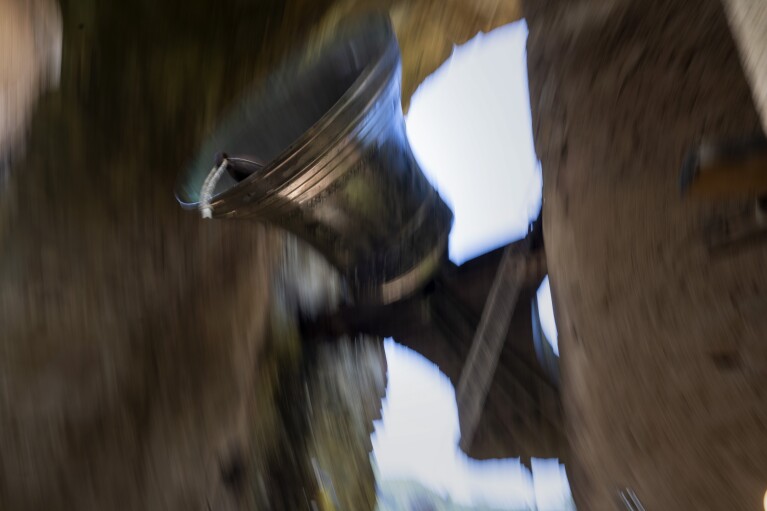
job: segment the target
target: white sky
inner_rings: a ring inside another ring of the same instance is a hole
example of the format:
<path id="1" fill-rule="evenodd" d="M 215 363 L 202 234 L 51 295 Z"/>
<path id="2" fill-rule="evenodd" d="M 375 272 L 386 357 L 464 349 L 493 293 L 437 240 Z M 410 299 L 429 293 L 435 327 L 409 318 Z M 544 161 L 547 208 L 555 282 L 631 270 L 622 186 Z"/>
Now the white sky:
<path id="1" fill-rule="evenodd" d="M 527 26 L 520 22 L 477 37 L 454 51 L 453 57 L 419 88 L 412 100 L 407 122 L 408 135 L 414 152 L 426 175 L 454 211 L 455 220 L 450 239 L 450 258 L 458 264 L 525 235 L 529 223 L 538 214 L 541 198 L 541 173 L 533 147 L 526 67 Z M 388 340 L 386 345 L 389 379 L 382 417 L 373 435 L 374 458 L 383 479 L 412 478 L 463 503 L 484 502 L 499 506 L 536 507 L 540 510 L 563 510 L 569 494 L 566 478 L 559 464 L 552 460 L 534 460 L 535 479 L 515 460 L 476 461 L 468 459 L 458 448 L 459 430 L 454 390 L 448 379 L 431 363 L 416 353 Z M 547 284 L 538 292 L 545 334 L 554 341 L 556 336 L 549 290 Z"/>
<path id="2" fill-rule="evenodd" d="M 388 479 L 412 478 L 435 490 L 448 493 L 455 501 L 469 503 L 477 496 L 495 504 L 524 506 L 533 503 L 535 498 L 531 478 L 525 474 L 517 460 L 503 460 L 480 463 L 469 459 L 458 447 L 459 431 L 454 389 L 447 378 L 438 368 L 416 353 L 388 339 L 385 345 L 389 374 L 389 381 L 381 421 L 377 423 L 373 439 L 374 454 L 381 477 Z"/>
<path id="3" fill-rule="evenodd" d="M 547 275 L 537 292 L 537 297 L 539 309 L 539 316 L 541 320 L 541 325 L 545 336 L 552 346 L 554 352 L 559 356 L 558 343 L 558 337 L 555 320 L 549 280 Z"/>
<path id="4" fill-rule="evenodd" d="M 414 153 L 424 172 L 453 210 L 455 219 L 450 239 L 450 258 L 459 263 L 524 236 L 529 222 L 537 216 L 541 198 L 541 174 L 533 146 L 526 68 L 526 25 L 521 22 L 476 37 L 464 45 L 456 48 L 452 57 L 420 87 L 413 98 L 407 120 L 407 131 Z"/>

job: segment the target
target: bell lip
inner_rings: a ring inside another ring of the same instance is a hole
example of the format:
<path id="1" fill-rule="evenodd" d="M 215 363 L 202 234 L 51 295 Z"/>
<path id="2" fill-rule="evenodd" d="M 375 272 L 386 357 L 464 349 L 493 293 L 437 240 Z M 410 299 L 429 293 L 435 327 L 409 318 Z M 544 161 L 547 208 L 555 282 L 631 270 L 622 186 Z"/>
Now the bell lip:
<path id="1" fill-rule="evenodd" d="M 320 135 L 331 133 L 334 140 L 344 138 L 356 128 L 378 99 L 391 85 L 393 79 L 399 88 L 400 52 L 397 40 L 389 15 L 384 11 L 375 11 L 364 15 L 350 18 L 341 23 L 337 29 L 348 39 L 364 37 L 372 30 L 380 30 L 381 41 L 375 55 L 362 69 L 348 88 L 330 108 L 314 123 L 256 173 L 212 197 L 210 203 L 215 218 L 237 216 L 238 209 L 242 208 L 244 201 L 236 199 L 247 195 L 252 196 L 258 188 L 261 197 L 267 197 L 279 188 L 264 189 L 258 184 L 268 184 L 269 177 L 296 163 L 296 167 L 289 175 L 281 178 L 283 187 L 312 166 L 295 161 Z M 200 170 L 202 156 L 211 142 L 235 120 L 243 105 L 257 101 L 275 86 L 275 79 L 281 77 L 298 76 L 302 73 L 301 66 L 306 60 L 308 52 L 305 46 L 288 57 L 285 63 L 267 76 L 260 84 L 246 92 L 230 111 L 225 114 L 212 133 L 204 141 L 193 161 L 181 175 L 174 189 L 175 198 L 183 209 L 194 210 L 200 207 L 199 192 L 206 177 Z M 314 55 L 321 55 L 343 39 L 338 37 L 324 43 Z M 360 102 L 364 105 L 349 119 L 343 119 L 344 115 Z M 312 159 L 317 159 L 328 151 L 316 151 Z M 196 200 L 190 199 L 190 188 L 198 193 Z M 196 177 L 199 182 L 189 186 Z M 244 213 L 246 217 L 255 215 Z"/>
<path id="2" fill-rule="evenodd" d="M 414 294 L 426 284 L 437 273 L 440 266 L 448 257 L 448 246 L 450 230 L 446 230 L 440 238 L 432 251 L 427 254 L 413 267 L 390 280 L 383 282 L 374 289 L 373 293 L 362 294 L 361 302 L 377 303 L 384 305 L 390 304 Z M 449 223 L 452 225 L 452 215 Z"/>

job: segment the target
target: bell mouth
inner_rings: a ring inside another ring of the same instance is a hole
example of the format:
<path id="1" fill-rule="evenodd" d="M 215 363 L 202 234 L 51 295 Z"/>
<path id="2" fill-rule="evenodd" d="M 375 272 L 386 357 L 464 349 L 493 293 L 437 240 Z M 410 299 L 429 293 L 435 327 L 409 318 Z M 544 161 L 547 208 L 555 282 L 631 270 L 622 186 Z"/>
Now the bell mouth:
<path id="1" fill-rule="evenodd" d="M 344 137 L 363 116 L 387 86 L 393 75 L 398 75 L 399 51 L 388 14 L 376 14 L 349 20 L 337 28 L 333 38 L 316 49 L 306 48 L 296 54 L 240 102 L 204 144 L 195 161 L 176 185 L 176 197 L 183 208 L 199 208 L 203 184 L 208 176 L 220 163 L 222 153 L 228 156 L 228 171 L 221 174 L 211 194 L 211 204 L 225 214 L 236 206 L 225 206 L 228 198 L 240 203 L 246 187 L 248 199 L 253 201 L 254 195 L 267 195 L 300 173 L 305 166 L 323 156 L 333 141 Z"/>

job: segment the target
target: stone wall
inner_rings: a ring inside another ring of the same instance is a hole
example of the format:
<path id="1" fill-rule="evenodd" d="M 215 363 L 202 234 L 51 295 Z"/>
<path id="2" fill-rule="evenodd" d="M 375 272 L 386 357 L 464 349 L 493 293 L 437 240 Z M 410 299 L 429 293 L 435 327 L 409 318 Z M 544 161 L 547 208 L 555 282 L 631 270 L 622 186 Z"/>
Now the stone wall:
<path id="1" fill-rule="evenodd" d="M 767 131 L 767 4 L 759 0 L 723 0 L 733 34 L 738 47 L 743 65 L 750 83 L 755 102 L 761 113 L 762 125 L 763 129 Z"/>
<path id="2" fill-rule="evenodd" d="M 35 103 L 40 93 L 57 84 L 60 70 L 62 43 L 62 21 L 58 4 L 53 0 L 0 0 L 0 43 L 2 63 L 0 67 L 0 157 L 0 180 L 12 149 L 18 152 Z"/>
<path id="3" fill-rule="evenodd" d="M 63 48 L 60 87 L 39 101 L 30 120 L 25 154 L 12 161 L 0 192 L 0 422 L 0 508 L 18 510 L 95 509 L 296 509 L 320 498 L 321 485 L 311 463 L 314 458 L 338 486 L 334 494 L 347 510 L 373 508 L 373 476 L 368 462 L 369 434 L 385 383 L 383 353 L 378 344 L 362 344 L 350 355 L 348 347 L 322 349 L 320 355 L 308 356 L 296 332 L 295 315 L 303 300 L 285 298 L 293 274 L 280 273 L 290 255 L 283 235 L 258 223 L 205 221 L 179 207 L 173 195 L 174 182 L 221 115 L 245 89 L 302 40 L 327 5 L 321 2 L 145 1 L 118 3 L 71 0 L 62 4 Z M 341 459 L 324 453 L 329 438 L 312 436 L 311 423 L 328 420 L 325 408 L 309 405 L 321 397 L 345 413 L 327 412 L 335 425 L 349 429 Z M 334 363 L 344 366 L 343 376 L 356 381 L 357 394 L 344 393 L 324 376 Z M 352 485 L 334 471 L 350 470 L 357 476 Z M 264 474 L 281 483 L 264 492 Z M 317 382 L 317 396 L 306 396 L 305 384 Z M 328 269 L 303 266 L 321 272 L 323 282 L 329 282 Z M 312 299 L 330 307 L 329 296 Z M 300 295 L 306 288 L 292 284 Z"/>
<path id="4" fill-rule="evenodd" d="M 568 471 L 578 507 L 585 510 L 618 509 L 617 490 L 632 487 L 647 510 L 760 509 L 767 484 L 767 397 L 762 386 L 767 369 L 764 310 L 767 305 L 767 251 L 763 243 L 740 247 L 721 254 L 706 250 L 706 229 L 712 223 L 735 217 L 752 202 L 695 202 L 681 198 L 678 184 L 681 165 L 686 152 L 701 141 L 745 137 L 760 133 L 760 125 L 722 6 L 718 1 L 527 1 L 529 79 L 536 147 L 544 171 L 544 233 L 559 332 L 564 400 L 573 453 Z"/>

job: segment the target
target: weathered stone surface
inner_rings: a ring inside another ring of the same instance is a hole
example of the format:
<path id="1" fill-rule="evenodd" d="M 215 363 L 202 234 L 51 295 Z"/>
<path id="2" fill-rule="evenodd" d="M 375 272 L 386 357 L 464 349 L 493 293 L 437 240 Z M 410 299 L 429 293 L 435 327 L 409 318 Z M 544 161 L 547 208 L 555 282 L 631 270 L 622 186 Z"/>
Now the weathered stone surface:
<path id="1" fill-rule="evenodd" d="M 740 55 L 750 83 L 753 96 L 761 114 L 763 130 L 767 131 L 767 3 L 760 0 L 723 0 L 735 40 L 738 45 Z"/>
<path id="2" fill-rule="evenodd" d="M 310 509 L 313 504 L 323 511 L 354 509 L 372 510 L 376 503 L 375 480 L 369 457 L 372 447 L 370 440 L 374 420 L 380 418 L 380 405 L 386 386 L 386 363 L 380 339 L 364 337 L 349 339 L 328 339 L 308 345 L 302 343 L 296 320 L 298 314 L 313 315 L 333 308 L 340 296 L 341 282 L 338 273 L 313 250 L 293 237 L 287 238 L 270 305 L 270 322 L 265 350 L 261 353 L 256 384 L 253 389 L 258 405 L 248 408 L 249 418 L 244 440 L 233 454 L 240 470 L 238 484 L 218 492 L 214 509 L 268 509 L 279 510 Z"/>
<path id="3" fill-rule="evenodd" d="M 578 508 L 588 510 L 615 509 L 618 487 L 632 487 L 648 510 L 759 509 L 767 486 L 767 404 L 763 386 L 767 363 L 764 312 L 767 301 L 767 251 L 762 243 L 715 257 L 705 250 L 704 233 L 708 222 L 736 213 L 744 203 L 696 203 L 680 199 L 678 177 L 685 151 L 701 141 L 758 134 L 759 120 L 719 1 L 528 1 L 525 11 L 530 29 L 528 60 L 535 143 L 544 171 L 544 231 L 562 355 L 562 385 L 573 451 L 568 469 Z"/>
<path id="4" fill-rule="evenodd" d="M 39 94 L 58 81 L 61 54 L 62 34 L 62 25 L 61 16 L 57 3 L 53 0 L 0 0 L 0 46 L 2 50 L 0 64 L 0 180 L 5 166 L 4 161 L 10 157 L 11 149 L 19 150 L 19 146 L 23 143 L 23 135 L 36 100 Z"/>
<path id="5" fill-rule="evenodd" d="M 282 235 L 255 223 L 202 222 L 196 214 L 181 211 L 172 194 L 177 173 L 189 162 L 203 137 L 243 90 L 303 38 L 324 7 L 321 3 L 301 4 L 223 2 L 213 7 L 207 2 L 132 2 L 121 4 L 72 0 L 63 6 L 64 45 L 60 88 L 40 100 L 30 125 L 26 156 L 13 161 L 0 195 L 0 399 L 0 509 L 38 509 L 295 509 L 315 498 L 316 477 L 308 468 L 312 451 L 292 442 L 310 444 L 310 422 L 325 417 L 322 408 L 309 413 L 303 385 L 326 366 L 303 353 L 292 316 L 309 299 L 302 295 L 287 306 L 274 291 L 285 292 L 291 279 L 276 271 L 284 261 Z M 367 490 L 361 510 L 369 506 L 373 472 L 358 465 L 370 446 L 358 441 L 360 426 L 369 435 L 371 411 L 341 397 L 336 405 L 352 410 L 336 421 L 358 434 L 345 445 L 349 460 L 357 464 L 358 486 Z M 338 357 L 359 370 L 344 373 L 372 384 L 358 384 L 368 406 L 377 408 L 383 388 L 383 353 L 375 344 L 356 359 Z M 267 496 L 260 492 L 258 466 L 284 483 Z M 332 276 L 322 274 L 320 301 L 330 306 Z M 305 279 L 297 284 L 310 296 Z"/>

